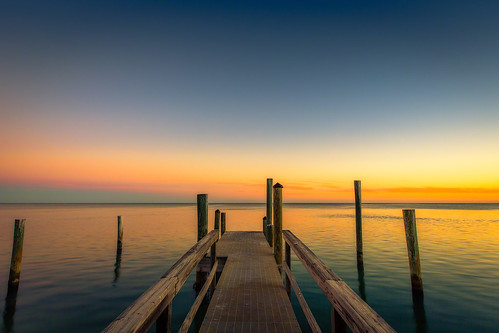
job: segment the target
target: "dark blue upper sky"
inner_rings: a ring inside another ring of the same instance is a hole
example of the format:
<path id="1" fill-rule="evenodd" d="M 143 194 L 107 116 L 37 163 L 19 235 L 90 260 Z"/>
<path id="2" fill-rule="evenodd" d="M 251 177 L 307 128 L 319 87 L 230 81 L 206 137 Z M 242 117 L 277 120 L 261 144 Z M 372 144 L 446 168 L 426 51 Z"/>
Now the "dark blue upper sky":
<path id="1" fill-rule="evenodd" d="M 175 146 L 194 151 L 199 148 L 263 150 L 271 141 L 275 150 L 341 155 L 343 146 L 364 153 L 380 146 L 396 155 L 403 146 L 420 151 L 423 144 L 444 150 L 449 140 L 467 149 L 466 145 L 490 147 L 499 119 L 499 1 L 493 1 L 167 1 L 3 1 L 0 5 L 0 111 L 7 137 L 27 128 L 37 133 L 37 139 L 30 143 L 74 147 L 85 146 L 164 149 L 175 142 Z"/>

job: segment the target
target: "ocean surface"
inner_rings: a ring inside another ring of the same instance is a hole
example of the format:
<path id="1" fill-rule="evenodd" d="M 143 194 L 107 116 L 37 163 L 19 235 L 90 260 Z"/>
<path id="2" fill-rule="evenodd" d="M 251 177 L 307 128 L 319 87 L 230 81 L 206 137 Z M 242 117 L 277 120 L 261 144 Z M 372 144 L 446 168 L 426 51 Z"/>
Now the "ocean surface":
<path id="1" fill-rule="evenodd" d="M 6 332 L 97 332 L 103 329 L 156 280 L 195 243 L 197 228 L 196 206 L 192 204 L 25 204 L 19 205 L 1 204 L 0 209 L 0 290 L 3 312 L 1 329 Z M 356 262 L 354 205 L 350 204 L 285 204 L 283 211 L 284 229 L 290 229 L 377 311 L 398 332 L 499 332 L 499 204 L 363 204 L 364 282 L 359 279 Z M 402 208 L 415 208 L 424 288 L 424 301 L 413 303 L 402 214 Z M 214 210 L 227 211 L 227 230 L 261 230 L 265 204 L 210 204 L 209 230 L 213 229 Z M 323 332 L 331 329 L 329 303 L 298 259 L 292 255 L 292 270 Z M 15 303 L 5 301 L 15 218 L 25 218 L 26 222 L 20 284 Z M 173 330 L 177 331 L 195 298 L 193 273 L 173 302 Z M 116 262 L 117 215 L 124 217 L 124 244 L 120 263 Z M 295 296 L 291 299 L 303 330 L 308 332 L 308 327 Z M 202 310 L 190 330 L 196 332 L 202 318 Z"/>

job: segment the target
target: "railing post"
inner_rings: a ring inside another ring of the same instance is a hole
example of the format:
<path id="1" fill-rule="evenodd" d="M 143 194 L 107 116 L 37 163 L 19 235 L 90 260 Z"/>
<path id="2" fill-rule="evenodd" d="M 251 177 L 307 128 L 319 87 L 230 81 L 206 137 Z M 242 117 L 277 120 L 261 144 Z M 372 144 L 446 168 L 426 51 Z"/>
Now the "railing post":
<path id="1" fill-rule="evenodd" d="M 422 280 L 421 271 L 419 251 L 417 233 L 416 224 L 415 209 L 403 209 L 403 217 L 405 229 L 409 263 L 410 268 L 411 282 L 413 292 L 423 292 L 423 284 Z"/>
<path id="2" fill-rule="evenodd" d="M 197 194 L 197 204 L 198 226 L 197 241 L 201 240 L 207 233 L 208 227 L 208 194 Z M 198 267 L 198 269 L 196 272 L 196 281 L 194 285 L 194 289 L 198 292 L 204 284 L 206 280 L 207 275 L 205 272 L 201 272 Z"/>
<path id="3" fill-rule="evenodd" d="M 215 230 L 218 230 L 219 236 L 220 238 L 220 211 L 218 208 L 215 212 L 215 216 L 214 227 Z"/>
<path id="4" fill-rule="evenodd" d="M 344 320 L 343 319 L 335 309 L 333 304 L 331 304 L 331 316 L 332 332 L 335 333 L 343 333 L 347 331 L 347 326 Z"/>
<path id="5" fill-rule="evenodd" d="M 14 233 L 13 238 L 13 244 L 11 258 L 11 262 L 9 275 L 8 286 L 16 286 L 19 284 L 21 263 L 22 262 L 23 242 L 24 235 L 25 219 L 15 219 Z"/>
<path id="6" fill-rule="evenodd" d="M 289 244 L 286 241 L 285 243 L 285 262 L 289 269 L 290 271 L 291 269 L 291 253 Z M 287 273 L 285 275 L 285 288 L 289 298 L 291 298 L 291 284 L 290 279 Z"/>
<path id="7" fill-rule="evenodd" d="M 210 265 L 211 271 L 214 267 L 217 259 L 216 256 L 216 246 L 217 242 L 214 242 L 210 249 Z M 212 297 L 216 287 L 216 272 L 215 275 L 211 283 L 210 288 L 210 300 Z"/>
<path id="8" fill-rule="evenodd" d="M 273 218 L 274 224 L 274 228 L 273 232 L 274 236 L 274 255 L 277 265 L 282 265 L 283 258 L 282 247 L 282 190 L 283 186 L 277 182 L 273 188 L 273 208 L 274 214 Z M 280 269 L 281 273 L 282 275 L 282 271 Z"/>
<path id="9" fill-rule="evenodd" d="M 266 217 L 263 217 L 263 233 L 266 239 L 267 239 L 267 231 L 266 233 L 267 226 L 266 228 L 267 222 L 266 223 L 267 219 Z"/>
<path id="10" fill-rule="evenodd" d="M 156 333 L 171 333 L 172 313 L 172 303 L 170 303 L 160 315 L 157 320 L 156 323 Z"/>
<path id="11" fill-rule="evenodd" d="M 221 214 L 221 235 L 223 235 L 225 233 L 226 229 L 226 214 L 227 213 L 223 212 Z"/>

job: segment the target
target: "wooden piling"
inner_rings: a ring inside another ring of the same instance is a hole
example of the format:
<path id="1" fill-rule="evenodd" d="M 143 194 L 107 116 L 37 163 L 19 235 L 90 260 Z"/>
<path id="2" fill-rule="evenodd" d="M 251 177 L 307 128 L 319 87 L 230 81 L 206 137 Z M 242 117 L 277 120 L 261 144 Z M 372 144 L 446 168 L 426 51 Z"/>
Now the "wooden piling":
<path id="1" fill-rule="evenodd" d="M 226 229 L 226 214 L 227 213 L 223 212 L 221 214 L 221 235 L 223 235 L 225 233 Z"/>
<path id="2" fill-rule="evenodd" d="M 118 228 L 117 235 L 117 252 L 121 252 L 122 250 L 123 229 L 122 217 L 121 216 L 117 216 L 117 224 Z"/>
<path id="3" fill-rule="evenodd" d="M 214 242 L 210 249 L 210 267 L 211 271 L 213 269 L 215 265 L 217 260 L 216 255 L 216 244 L 218 243 Z M 213 297 L 214 292 L 216 287 L 216 274 L 212 281 L 210 287 L 210 298 Z"/>
<path id="4" fill-rule="evenodd" d="M 214 229 L 219 231 L 219 237 L 220 235 L 220 211 L 218 208 L 215 212 L 215 218 L 214 225 Z"/>
<path id="5" fill-rule="evenodd" d="M 362 227 L 362 222 L 361 199 L 361 180 L 354 180 L 355 196 L 355 204 L 356 226 L 356 242 L 357 258 L 357 262 L 363 263 L 363 250 Z"/>
<path id="6" fill-rule="evenodd" d="M 273 225 L 268 223 L 267 226 L 267 233 L 268 237 L 267 240 L 270 247 L 273 247 Z"/>
<path id="7" fill-rule="evenodd" d="M 13 238 L 13 243 L 10 270 L 8 284 L 10 286 L 16 286 L 19 284 L 21 263 L 22 261 L 23 241 L 24 235 L 25 219 L 15 219 L 14 233 Z"/>
<path id="8" fill-rule="evenodd" d="M 197 197 L 197 202 L 198 224 L 198 236 L 197 242 L 201 239 L 207 234 L 208 230 L 208 195 L 206 194 L 198 194 Z"/>
<path id="9" fill-rule="evenodd" d="M 156 322 L 156 333 L 171 333 L 172 315 L 172 303 L 170 303 L 162 313 L 161 313 Z"/>
<path id="10" fill-rule="evenodd" d="M 263 222 L 262 227 L 264 235 L 266 239 L 268 238 L 267 235 L 267 218 L 265 217 L 263 217 Z"/>
<path id="11" fill-rule="evenodd" d="M 274 240 L 274 255 L 277 265 L 282 265 L 283 258 L 282 243 L 282 190 L 283 186 L 277 182 L 273 187 L 273 218 L 274 226 L 273 230 Z"/>
<path id="12" fill-rule="evenodd" d="M 273 187 L 273 179 L 271 178 L 267 178 L 267 193 L 266 198 L 267 196 L 266 203 L 266 210 L 267 224 L 272 224 L 272 214 L 273 216 L 272 209 L 273 199 L 272 195 Z"/>
<path id="13" fill-rule="evenodd" d="M 409 263 L 410 269 L 411 283 L 413 292 L 423 292 L 423 284 L 422 280 L 421 271 L 419 251 L 417 233 L 416 224 L 415 209 L 403 209 L 403 218 L 404 222 L 407 245 Z"/>
<path id="14" fill-rule="evenodd" d="M 207 234 L 208 230 L 208 194 L 197 194 L 197 206 L 198 222 L 198 226 L 197 241 L 201 240 Z M 198 269 L 196 272 L 196 281 L 194 285 L 194 289 L 199 292 L 203 286 L 206 280 L 207 275 L 205 272 L 201 272 L 198 267 Z"/>

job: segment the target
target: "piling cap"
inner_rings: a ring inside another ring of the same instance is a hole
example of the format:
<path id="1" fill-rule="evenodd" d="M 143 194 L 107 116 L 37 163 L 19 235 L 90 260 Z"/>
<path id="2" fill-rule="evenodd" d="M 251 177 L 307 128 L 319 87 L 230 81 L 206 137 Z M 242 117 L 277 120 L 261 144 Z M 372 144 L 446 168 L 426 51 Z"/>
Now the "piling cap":
<path id="1" fill-rule="evenodd" d="M 214 212 L 216 212 L 220 213 L 220 210 L 218 209 Z"/>
<path id="2" fill-rule="evenodd" d="M 276 183 L 273 187 L 274 188 L 283 188 L 283 187 L 280 183 Z"/>

